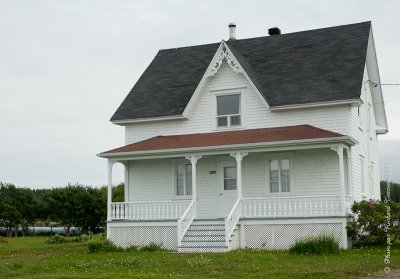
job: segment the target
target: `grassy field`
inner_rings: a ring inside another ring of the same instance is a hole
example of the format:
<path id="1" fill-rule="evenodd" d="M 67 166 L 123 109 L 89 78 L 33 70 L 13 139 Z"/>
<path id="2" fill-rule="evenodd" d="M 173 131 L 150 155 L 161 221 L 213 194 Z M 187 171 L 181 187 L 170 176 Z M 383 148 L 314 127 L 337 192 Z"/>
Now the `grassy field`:
<path id="1" fill-rule="evenodd" d="M 124 252 L 102 253 L 88 253 L 86 244 L 82 243 L 50 244 L 45 244 L 47 237 L 22 237 L 20 238 L 9 238 L 7 246 L 0 244 L 0 278 L 7 278 L 356 278 L 374 276 L 381 272 L 385 266 L 383 261 L 385 253 L 384 248 L 377 247 L 343 251 L 339 255 L 319 256 L 306 256 L 292 255 L 285 251 L 266 251 L 238 250 L 228 253 L 204 254 L 179 254 L 167 251 L 157 252 Z M 400 266 L 400 243 L 398 242 L 391 248 L 391 268 Z"/>

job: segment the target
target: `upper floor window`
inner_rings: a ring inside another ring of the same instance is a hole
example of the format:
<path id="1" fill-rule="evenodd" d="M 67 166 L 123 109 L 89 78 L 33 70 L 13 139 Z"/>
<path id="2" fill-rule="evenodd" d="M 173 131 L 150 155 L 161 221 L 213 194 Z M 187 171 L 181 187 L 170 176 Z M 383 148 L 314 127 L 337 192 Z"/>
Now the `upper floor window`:
<path id="1" fill-rule="evenodd" d="M 241 126 L 241 118 L 240 103 L 241 101 L 240 94 L 236 94 L 232 95 L 223 95 L 217 96 L 217 127 L 228 127 Z"/>

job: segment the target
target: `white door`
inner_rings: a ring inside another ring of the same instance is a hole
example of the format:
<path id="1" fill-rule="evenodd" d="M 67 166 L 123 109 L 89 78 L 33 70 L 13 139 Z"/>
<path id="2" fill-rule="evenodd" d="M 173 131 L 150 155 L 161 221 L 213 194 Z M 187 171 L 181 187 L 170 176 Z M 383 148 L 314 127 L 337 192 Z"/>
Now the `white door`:
<path id="1" fill-rule="evenodd" d="M 219 217 L 225 218 L 230 212 L 233 206 L 237 199 L 237 173 L 236 162 L 221 162 L 218 169 L 219 183 L 219 193 L 220 197 L 219 201 L 220 205 Z"/>

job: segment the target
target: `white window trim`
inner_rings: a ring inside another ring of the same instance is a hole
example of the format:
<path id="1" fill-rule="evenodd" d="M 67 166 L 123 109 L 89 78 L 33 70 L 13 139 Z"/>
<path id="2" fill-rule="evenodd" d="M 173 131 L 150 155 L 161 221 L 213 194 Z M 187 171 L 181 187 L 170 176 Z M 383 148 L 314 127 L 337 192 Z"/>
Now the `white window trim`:
<path id="1" fill-rule="evenodd" d="M 293 160 L 294 154 L 295 153 L 291 152 L 289 153 L 285 153 L 267 154 L 263 157 L 265 157 L 265 196 L 293 196 L 295 192 L 294 189 L 295 185 L 294 180 L 294 167 Z M 270 165 L 269 161 L 272 160 L 281 160 L 284 159 L 289 159 L 290 179 L 290 191 L 288 192 L 271 192 L 270 183 Z"/>
<path id="2" fill-rule="evenodd" d="M 359 158 L 360 168 L 360 185 L 361 189 L 362 197 L 366 197 L 365 177 L 365 172 L 364 165 L 365 157 L 362 155 L 361 154 Z"/>
<path id="3" fill-rule="evenodd" d="M 176 200 L 185 200 L 192 199 L 192 195 L 177 195 L 176 182 L 177 184 L 176 177 L 176 173 L 177 165 L 187 165 L 187 164 L 191 165 L 190 161 L 189 161 L 185 159 L 171 159 L 171 169 L 172 183 L 172 187 L 173 199 Z M 193 190 L 193 184 L 192 186 L 192 192 Z"/>
<path id="4" fill-rule="evenodd" d="M 361 105 L 356 108 L 358 108 L 357 112 L 358 122 L 358 128 L 362 131 L 363 131 L 362 122 L 362 105 Z"/>
<path id="5" fill-rule="evenodd" d="M 209 91 L 214 95 L 213 99 L 214 115 L 214 130 L 216 131 L 231 130 L 238 130 L 245 129 L 244 104 L 244 95 L 242 90 L 222 89 L 221 90 L 215 91 Z M 239 114 L 234 114 L 236 115 L 240 115 L 240 125 L 236 126 L 218 127 L 218 122 L 217 101 L 217 97 L 219 96 L 223 96 L 226 95 L 239 95 L 240 97 Z"/>

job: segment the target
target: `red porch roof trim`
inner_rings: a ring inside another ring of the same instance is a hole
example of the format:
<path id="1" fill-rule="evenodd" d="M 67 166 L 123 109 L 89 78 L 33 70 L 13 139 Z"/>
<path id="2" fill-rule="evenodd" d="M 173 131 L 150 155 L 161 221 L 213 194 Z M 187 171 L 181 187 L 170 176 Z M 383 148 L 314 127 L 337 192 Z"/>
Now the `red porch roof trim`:
<path id="1" fill-rule="evenodd" d="M 339 139 L 345 137 L 344 135 L 327 130 L 322 129 L 309 125 L 292 126 L 269 128 L 253 129 L 204 133 L 162 136 L 158 136 L 107 151 L 99 154 L 100 157 L 108 157 L 108 155 L 119 154 L 124 155 L 132 154 L 133 156 L 136 152 L 177 150 L 181 149 L 226 146 L 261 143 L 266 143 L 292 141 L 299 141 L 317 139 Z"/>

